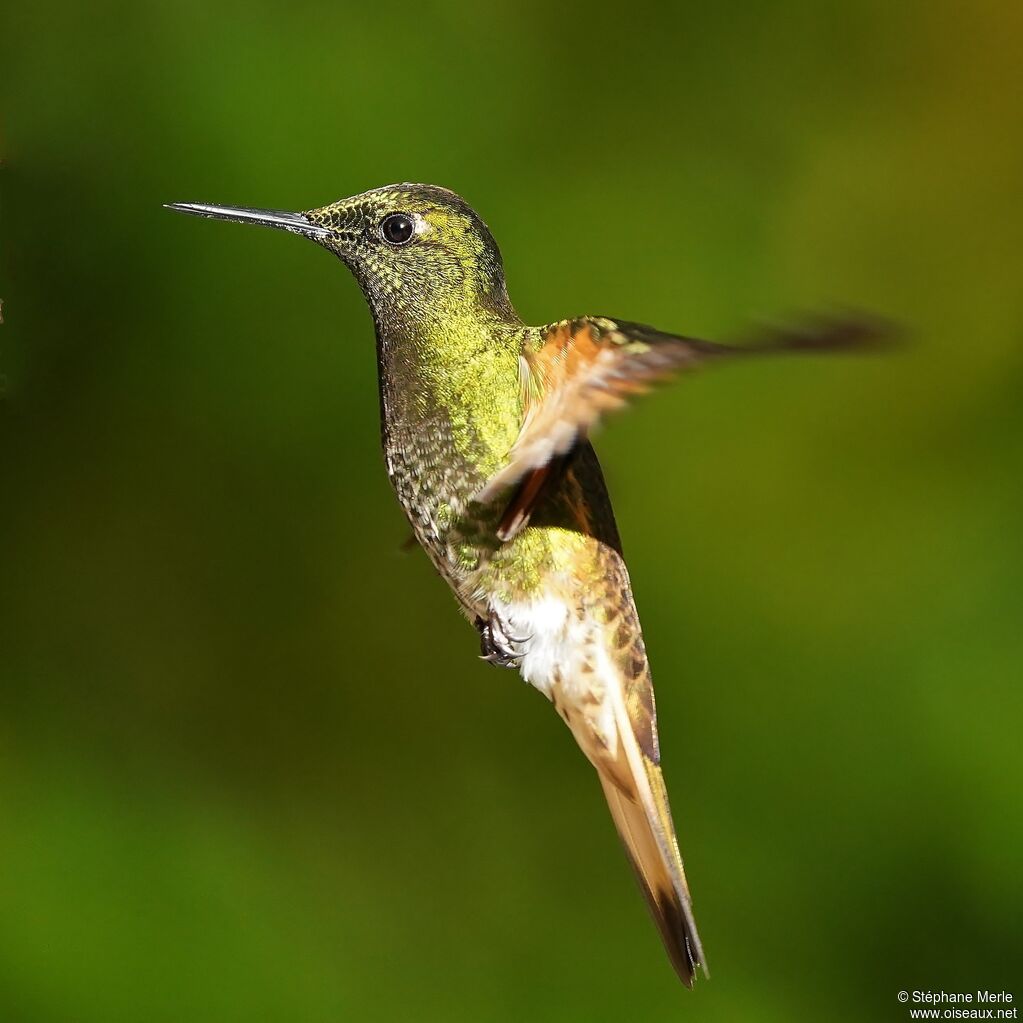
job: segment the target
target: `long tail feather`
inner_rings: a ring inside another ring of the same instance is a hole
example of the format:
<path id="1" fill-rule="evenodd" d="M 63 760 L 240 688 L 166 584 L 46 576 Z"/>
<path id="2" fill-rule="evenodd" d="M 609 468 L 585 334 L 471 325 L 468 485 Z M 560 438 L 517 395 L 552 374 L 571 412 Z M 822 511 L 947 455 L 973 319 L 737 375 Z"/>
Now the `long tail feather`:
<path id="1" fill-rule="evenodd" d="M 646 760 L 643 779 L 637 778 L 637 789 L 647 788 L 649 796 L 646 800 L 640 790 L 630 797 L 617 780 L 602 773 L 600 779 L 613 819 L 674 969 L 687 987 L 693 987 L 696 969 L 701 966 L 708 973 L 693 913 L 682 861 L 679 853 L 660 769 Z"/>
<path id="2" fill-rule="evenodd" d="M 686 987 L 692 987 L 698 968 L 702 968 L 705 976 L 710 976 L 693 913 L 693 903 L 685 876 L 661 768 L 639 746 L 624 706 L 617 699 L 618 753 L 614 760 L 598 756 L 590 758 L 595 767 L 619 835 L 675 971 Z"/>

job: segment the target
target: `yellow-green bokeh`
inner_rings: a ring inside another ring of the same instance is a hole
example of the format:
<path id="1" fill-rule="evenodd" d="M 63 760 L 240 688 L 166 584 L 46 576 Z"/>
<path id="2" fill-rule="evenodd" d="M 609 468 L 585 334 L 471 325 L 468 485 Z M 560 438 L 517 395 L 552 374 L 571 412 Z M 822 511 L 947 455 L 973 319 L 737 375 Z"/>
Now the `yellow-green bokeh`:
<path id="1" fill-rule="evenodd" d="M 1020 980 L 1023 351 L 1023 16 L 1012 2 L 552 5 L 545 3 L 42 3 L 14 0 L 0 12 L 0 96 L 5 122 L 0 185 L 0 827 L 0 1020 L 91 1023 L 212 1021 L 901 1020 L 897 990 L 1010 988 Z M 486 219 L 503 247 L 513 301 L 533 322 L 593 311 L 714 337 L 733 337 L 760 317 L 848 305 L 884 313 L 909 328 L 909 343 L 888 357 L 748 363 L 688 378 L 619 418 L 596 439 L 617 507 L 658 688 L 665 765 L 714 979 L 685 994 L 667 967 L 586 764 L 545 702 L 516 679 L 476 661 L 476 638 L 421 555 L 397 553 L 406 533 L 379 458 L 372 326 L 354 282 L 323 250 L 279 234 L 174 217 L 161 202 L 208 201 L 302 209 L 393 180 L 429 180 L 461 191 Z"/>

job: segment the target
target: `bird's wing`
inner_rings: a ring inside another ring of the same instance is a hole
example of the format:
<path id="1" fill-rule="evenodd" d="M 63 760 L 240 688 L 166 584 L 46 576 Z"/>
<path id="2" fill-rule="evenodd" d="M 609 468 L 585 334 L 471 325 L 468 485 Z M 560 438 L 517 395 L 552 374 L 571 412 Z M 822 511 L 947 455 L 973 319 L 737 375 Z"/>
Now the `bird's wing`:
<path id="1" fill-rule="evenodd" d="M 800 329 L 766 331 L 751 344 L 733 346 L 664 333 L 648 326 L 600 317 L 588 317 L 558 322 L 540 329 L 538 337 L 524 347 L 520 360 L 524 420 L 504 466 L 487 481 L 475 500 L 491 501 L 505 489 L 521 482 L 500 525 L 499 536 L 507 540 L 524 526 L 534 505 L 553 474 L 545 469 L 557 457 L 567 454 L 600 418 L 675 373 L 718 358 L 773 353 L 861 348 L 884 335 L 880 325 L 860 319 L 821 321 Z"/>

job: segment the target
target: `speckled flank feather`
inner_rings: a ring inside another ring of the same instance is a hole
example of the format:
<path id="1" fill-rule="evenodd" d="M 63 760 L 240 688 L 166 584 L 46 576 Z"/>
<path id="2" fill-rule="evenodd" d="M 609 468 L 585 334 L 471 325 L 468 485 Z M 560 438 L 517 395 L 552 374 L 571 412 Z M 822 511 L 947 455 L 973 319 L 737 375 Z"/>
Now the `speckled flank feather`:
<path id="1" fill-rule="evenodd" d="M 433 185 L 401 184 L 378 189 L 300 215 L 193 203 L 174 206 L 185 213 L 275 227 L 308 236 L 340 257 L 356 276 L 371 309 L 376 329 L 384 453 L 389 477 L 419 541 L 480 633 L 485 655 L 496 664 L 514 667 L 555 705 L 599 775 L 610 809 L 676 971 L 689 986 L 702 956 L 661 772 L 654 698 L 646 652 L 604 480 L 586 434 L 601 417 L 673 371 L 722 354 L 852 346 L 872 335 L 858 324 L 825 324 L 817 332 L 775 335 L 759 347 L 734 349 L 602 317 L 584 317 L 540 327 L 524 326 L 509 302 L 500 254 L 488 227 L 460 197 Z M 386 224 L 398 215 L 402 227 L 388 235 Z"/>

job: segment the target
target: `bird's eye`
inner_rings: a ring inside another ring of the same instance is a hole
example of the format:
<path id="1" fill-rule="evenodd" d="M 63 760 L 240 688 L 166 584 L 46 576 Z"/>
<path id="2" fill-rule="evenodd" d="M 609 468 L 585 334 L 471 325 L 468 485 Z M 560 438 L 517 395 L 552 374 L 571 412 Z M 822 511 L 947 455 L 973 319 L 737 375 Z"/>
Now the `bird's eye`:
<path id="1" fill-rule="evenodd" d="M 384 218 L 380 225 L 380 232 L 385 241 L 393 245 L 403 245 L 410 241 L 414 233 L 415 226 L 411 217 L 403 213 L 395 213 Z"/>

